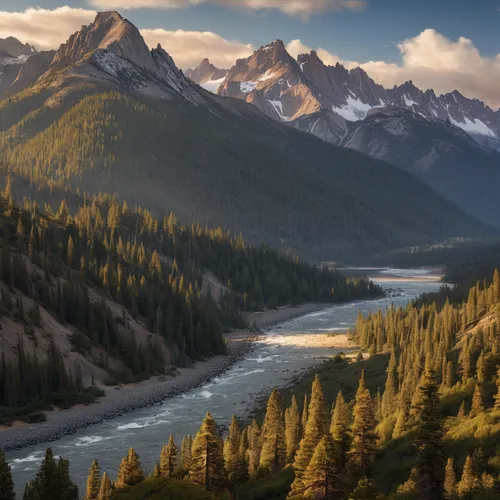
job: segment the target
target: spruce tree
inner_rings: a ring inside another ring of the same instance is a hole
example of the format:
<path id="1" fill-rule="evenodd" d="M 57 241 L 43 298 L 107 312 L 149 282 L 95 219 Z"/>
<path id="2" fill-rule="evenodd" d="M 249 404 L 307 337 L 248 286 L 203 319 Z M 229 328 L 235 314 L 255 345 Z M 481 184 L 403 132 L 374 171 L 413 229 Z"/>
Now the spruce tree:
<path id="1" fill-rule="evenodd" d="M 118 488 L 122 488 L 126 486 L 133 486 L 143 481 L 144 479 L 144 473 L 138 456 L 134 449 L 130 448 L 126 457 L 123 457 L 118 473 L 116 485 Z"/>
<path id="2" fill-rule="evenodd" d="M 344 469 L 347 459 L 347 455 L 350 448 L 350 429 L 349 431 L 351 417 L 349 408 L 344 399 L 342 391 L 339 391 L 336 398 L 334 411 L 330 428 L 330 432 L 335 442 L 338 456 L 338 464 L 340 469 Z"/>
<path id="3" fill-rule="evenodd" d="M 416 464 L 417 480 L 417 489 L 420 500 L 431 500 L 443 497 L 443 491 L 445 460 L 443 454 L 443 428 L 442 411 L 438 391 L 438 385 L 434 374 L 428 369 L 419 388 L 421 399 L 421 405 L 417 408 L 418 428 L 416 440 L 417 452 Z"/>
<path id="4" fill-rule="evenodd" d="M 496 382 L 496 390 L 497 388 L 494 398 L 494 408 L 496 409 L 500 409 L 500 369 L 498 369 L 495 384 Z"/>
<path id="5" fill-rule="evenodd" d="M 445 470 L 444 486 L 445 498 L 451 500 L 455 499 L 457 494 L 457 484 L 455 472 L 454 467 L 454 463 L 453 458 L 448 458 Z"/>
<path id="6" fill-rule="evenodd" d="M 367 478 L 363 478 L 359 480 L 355 489 L 349 497 L 349 500 L 375 500 L 381 498 L 380 494 L 373 483 Z"/>
<path id="7" fill-rule="evenodd" d="M 224 444 L 223 452 L 224 456 L 225 468 L 229 483 L 231 487 L 241 483 L 245 479 L 246 471 L 244 455 L 240 449 L 240 443 L 242 435 L 240 428 L 234 415 L 229 428 L 229 432 Z"/>
<path id="8" fill-rule="evenodd" d="M 330 434 L 326 433 L 316 447 L 310 462 L 304 474 L 302 483 L 303 485 L 303 498 L 323 499 L 327 500 L 340 498 L 342 495 L 342 489 L 339 482 L 338 471 L 338 464 L 337 455 L 335 449 L 335 444 Z"/>
<path id="9" fill-rule="evenodd" d="M 169 478 L 173 477 L 177 467 L 178 457 L 178 450 L 173 438 L 172 434 L 170 434 L 168 444 L 163 446 L 160 457 L 160 473 L 161 477 Z"/>
<path id="10" fill-rule="evenodd" d="M 473 494 L 479 487 L 479 481 L 475 473 L 473 461 L 470 455 L 467 457 L 465 462 L 461 479 L 457 486 L 457 491 L 460 497 Z"/>
<path id="11" fill-rule="evenodd" d="M 261 434 L 262 444 L 260 459 L 260 469 L 270 472 L 281 469 L 286 464 L 286 453 L 285 432 L 279 393 L 275 388 L 272 392 L 268 401 Z"/>
<path id="12" fill-rule="evenodd" d="M 382 413 L 383 417 L 387 417 L 393 414 L 396 408 L 396 397 L 398 389 L 397 372 L 397 363 L 395 353 L 393 349 L 392 351 L 387 372 L 387 376 L 385 388 L 382 400 Z"/>
<path id="13" fill-rule="evenodd" d="M 30 481 L 26 486 L 23 498 L 27 500 L 53 500 L 57 498 L 59 500 L 78 500 L 78 489 L 69 476 L 69 463 L 61 458 L 56 464 L 51 448 L 48 448 L 34 480 Z"/>
<path id="14" fill-rule="evenodd" d="M 189 475 L 190 480 L 195 483 L 203 486 L 210 491 L 221 491 L 225 488 L 226 482 L 223 453 L 221 441 L 217 431 L 217 427 L 215 421 L 209 412 L 207 414 L 193 442 L 192 453 L 192 462 Z"/>
<path id="15" fill-rule="evenodd" d="M 293 395 L 291 405 L 285 414 L 285 431 L 286 435 L 287 457 L 287 463 L 292 463 L 299 445 L 300 439 L 300 430 L 301 426 L 300 419 L 300 415 L 295 395 Z"/>
<path id="16" fill-rule="evenodd" d="M 352 474 L 358 477 L 370 477 L 371 473 L 377 438 L 375 430 L 376 424 L 374 415 L 373 406 L 369 391 L 365 385 L 364 370 L 363 370 L 356 395 L 356 402 L 353 410 L 354 418 L 352 429 L 352 444 L 349 459 L 349 466 Z"/>
<path id="17" fill-rule="evenodd" d="M 111 482 L 106 472 L 104 472 L 102 478 L 100 487 L 97 499 L 100 500 L 109 500 L 111 497 L 112 491 L 112 487 Z"/>
<path id="18" fill-rule="evenodd" d="M 181 468 L 185 471 L 189 471 L 191 464 L 191 452 L 193 441 L 192 436 L 188 435 L 183 438 L 181 445 L 181 453 L 180 464 Z"/>
<path id="19" fill-rule="evenodd" d="M 247 461 L 248 465 L 248 474 L 250 478 L 254 478 L 257 476 L 260 464 L 261 445 L 261 435 L 259 426 L 254 419 L 248 427 L 247 435 L 248 439 Z"/>
<path id="20" fill-rule="evenodd" d="M 94 460 L 90 469 L 87 481 L 87 486 L 85 500 L 96 500 L 98 496 L 99 491 L 101 482 L 100 472 L 100 468 L 98 462 Z"/>
<path id="21" fill-rule="evenodd" d="M 316 374 L 312 387 L 311 398 L 308 410 L 308 416 L 307 425 L 304 431 L 304 435 L 300 443 L 293 466 L 295 474 L 295 478 L 293 482 L 289 496 L 292 497 L 301 495 L 303 488 L 303 477 L 306 469 L 310 462 L 315 449 L 322 438 L 328 431 L 328 422 L 329 418 L 327 406 L 325 402 L 319 378 Z"/>
<path id="22" fill-rule="evenodd" d="M 12 477 L 11 469 L 5 458 L 4 452 L 0 450 L 0 500 L 15 500 L 14 485 Z"/>
<path id="23" fill-rule="evenodd" d="M 304 436 L 304 433 L 307 426 L 308 416 L 308 399 L 307 394 L 308 393 L 304 394 L 303 409 L 301 417 L 301 440 Z"/>
<path id="24" fill-rule="evenodd" d="M 472 400 L 471 410 L 470 410 L 469 415 L 472 419 L 473 418 L 477 416 L 484 411 L 484 408 L 482 391 L 479 385 L 476 385 Z"/>

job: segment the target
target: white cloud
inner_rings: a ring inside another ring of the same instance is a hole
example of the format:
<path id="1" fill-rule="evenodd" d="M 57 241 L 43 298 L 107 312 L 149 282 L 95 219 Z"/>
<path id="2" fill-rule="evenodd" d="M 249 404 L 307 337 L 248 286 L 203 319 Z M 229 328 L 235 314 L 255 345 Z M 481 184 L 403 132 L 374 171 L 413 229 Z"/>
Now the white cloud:
<path id="1" fill-rule="evenodd" d="M 196 67 L 200 63 L 202 59 L 208 57 L 213 64 L 220 68 L 228 68 L 232 66 L 237 59 L 247 57 L 252 53 L 254 49 L 252 45 L 228 40 L 212 32 L 201 32 L 177 30 L 178 31 L 168 31 L 161 29 L 142 29 L 141 33 L 145 40 L 148 46 L 152 47 L 160 43 L 165 50 L 171 55 L 178 66 L 184 69 Z"/>
<path id="2" fill-rule="evenodd" d="M 40 50 L 56 48 L 67 40 L 70 34 L 80 29 L 82 25 L 88 24 L 95 18 L 96 12 L 92 10 L 81 9 L 64 6 L 52 10 L 40 8 L 29 8 L 22 12 L 12 12 L 0 11 L 0 38 L 4 38 L 10 36 L 16 37 L 24 43 L 28 43 L 33 45 Z"/>
<path id="3" fill-rule="evenodd" d="M 327 11 L 340 10 L 359 10 L 364 8 L 366 4 L 366 0 L 88 0 L 91 5 L 101 9 L 122 9 L 153 8 L 172 9 L 189 7 L 198 5 L 204 3 L 210 3 L 225 7 L 244 9 L 253 11 L 272 10 L 278 10 L 292 16 L 308 17 L 313 14 Z"/>

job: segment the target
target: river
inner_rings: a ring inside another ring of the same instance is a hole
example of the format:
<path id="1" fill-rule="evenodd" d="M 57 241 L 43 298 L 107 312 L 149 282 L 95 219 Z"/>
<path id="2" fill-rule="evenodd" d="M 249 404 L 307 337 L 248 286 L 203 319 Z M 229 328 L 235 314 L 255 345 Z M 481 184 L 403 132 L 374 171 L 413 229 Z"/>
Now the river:
<path id="1" fill-rule="evenodd" d="M 219 424 L 227 424 L 232 415 L 243 416 L 255 398 L 264 392 L 269 392 L 273 387 L 285 385 L 297 372 L 308 368 L 337 353 L 331 349 L 294 346 L 294 338 L 310 333 L 345 331 L 355 323 L 359 311 L 366 313 L 385 307 L 391 303 L 403 305 L 420 294 L 438 290 L 442 283 L 430 270 L 383 270 L 370 272 L 371 278 L 389 291 L 389 296 L 379 300 L 358 302 L 339 305 L 292 320 L 266 332 L 264 336 L 256 342 L 251 352 L 226 372 L 203 386 L 184 394 L 171 398 L 156 406 L 140 409 L 106 422 L 83 429 L 50 443 L 55 455 L 60 455 L 70 460 L 71 474 L 78 485 L 82 497 L 85 491 L 87 473 L 93 459 L 98 459 L 102 469 L 115 476 L 122 456 L 132 447 L 137 451 L 146 470 L 152 470 L 159 457 L 161 445 L 168 440 L 169 433 L 173 434 L 178 444 L 185 434 L 195 434 L 206 412 L 210 411 Z M 7 458 L 11 466 L 18 496 L 22 493 L 25 483 L 33 477 L 48 445 L 42 444 L 7 453 Z"/>

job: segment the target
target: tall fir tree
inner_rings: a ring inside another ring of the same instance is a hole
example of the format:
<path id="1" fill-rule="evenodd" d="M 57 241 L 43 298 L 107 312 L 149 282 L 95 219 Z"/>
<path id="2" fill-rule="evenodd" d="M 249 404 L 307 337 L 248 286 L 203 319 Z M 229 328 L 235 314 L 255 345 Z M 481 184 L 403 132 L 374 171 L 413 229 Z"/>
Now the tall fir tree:
<path id="1" fill-rule="evenodd" d="M 0 500 L 15 500 L 14 485 L 12 476 L 11 469 L 5 458 L 4 452 L 0 450 Z"/>
<path id="2" fill-rule="evenodd" d="M 232 488 L 242 482 L 246 479 L 247 473 L 244 454 L 246 450 L 241 450 L 240 445 L 242 437 L 242 433 L 235 417 L 233 415 L 229 430 L 228 435 L 225 441 L 223 450 L 226 473 L 230 487 Z"/>
<path id="3" fill-rule="evenodd" d="M 97 500 L 99 492 L 101 481 L 100 472 L 100 468 L 98 462 L 94 460 L 90 469 L 87 481 L 87 484 L 85 500 Z"/>
<path id="4" fill-rule="evenodd" d="M 483 395 L 482 392 L 481 387 L 477 384 L 474 391 L 472 401 L 471 409 L 469 413 L 469 417 L 473 418 L 477 416 L 484 411 Z"/>
<path id="5" fill-rule="evenodd" d="M 479 490 L 480 483 L 476 473 L 473 461 L 470 455 L 466 459 L 462 474 L 461 479 L 457 486 L 457 491 L 460 497 L 471 496 Z"/>
<path id="6" fill-rule="evenodd" d="M 418 427 L 416 442 L 417 449 L 416 468 L 417 477 L 416 486 L 420 500 L 431 500 L 443 498 L 445 460 L 443 453 L 443 426 L 442 411 L 438 391 L 438 384 L 432 371 L 428 369 L 419 388 L 421 404 L 417 409 Z"/>
<path id="7" fill-rule="evenodd" d="M 281 469 L 286 464 L 286 452 L 285 433 L 283 417 L 280 399 L 278 391 L 274 389 L 269 397 L 261 433 L 262 445 L 260 459 L 260 469 L 270 472 Z"/>
<path id="8" fill-rule="evenodd" d="M 454 463 L 453 458 L 448 458 L 445 470 L 444 487 L 445 498 L 448 500 L 452 500 L 456 499 L 457 495 L 457 484 L 455 472 L 454 467 Z"/>
<path id="9" fill-rule="evenodd" d="M 191 464 L 191 453 L 193 441 L 192 436 L 188 435 L 182 439 L 181 448 L 180 465 L 183 471 L 189 471 Z"/>
<path id="10" fill-rule="evenodd" d="M 331 500 L 341 498 L 343 494 L 338 472 L 339 470 L 337 456 L 335 449 L 335 444 L 330 434 L 327 432 L 316 447 L 310 462 L 306 469 L 303 478 L 303 494 L 304 498 Z"/>
<path id="11" fill-rule="evenodd" d="M 97 499 L 100 500 L 110 500 L 112 493 L 112 485 L 110 480 L 106 472 L 104 472 L 102 478 L 98 495 Z"/>
<path id="12" fill-rule="evenodd" d="M 347 461 L 347 457 L 350 447 L 350 423 L 351 417 L 349 408 L 343 397 L 342 391 L 339 391 L 336 398 L 335 405 L 330 428 L 330 432 L 336 445 L 336 449 L 338 456 L 338 464 L 340 469 L 344 469 Z"/>
<path id="13" fill-rule="evenodd" d="M 161 451 L 160 460 L 160 473 L 161 477 L 169 478 L 173 477 L 176 471 L 178 463 L 178 450 L 173 437 L 170 433 L 168 444 L 163 446 Z"/>
<path id="14" fill-rule="evenodd" d="M 300 415 L 295 395 L 293 395 L 291 405 L 285 414 L 285 430 L 286 436 L 287 458 L 287 463 L 293 463 L 294 458 L 300 442 L 300 430 L 301 428 Z"/>
<path id="15" fill-rule="evenodd" d="M 260 457 L 262 445 L 261 434 L 259 426 L 254 419 L 251 424 L 248 426 L 247 431 L 248 444 L 247 455 L 248 471 L 249 477 L 253 479 L 257 476 L 260 464 Z"/>
<path id="16" fill-rule="evenodd" d="M 371 477 L 373 460 L 378 436 L 375 430 L 376 424 L 373 406 L 370 393 L 365 384 L 365 375 L 363 369 L 355 399 L 355 405 L 353 410 L 352 441 L 351 450 L 349 456 L 349 466 L 350 470 L 353 475 L 361 478 L 366 477 Z"/>
<path id="17" fill-rule="evenodd" d="M 143 481 L 144 479 L 144 472 L 141 465 L 139 457 L 133 448 L 130 448 L 128 452 L 127 456 L 123 457 L 118 473 L 116 485 L 118 488 L 122 488 L 126 486 L 133 486 Z"/>
<path id="18" fill-rule="evenodd" d="M 315 449 L 322 438 L 328 431 L 329 417 L 329 413 L 324 398 L 319 377 L 316 375 L 312 385 L 311 397 L 308 412 L 307 424 L 294 461 L 293 468 L 295 473 L 295 477 L 289 495 L 290 498 L 301 495 L 303 491 L 303 477 L 307 467 L 310 462 Z"/>
<path id="19" fill-rule="evenodd" d="M 226 479 L 224 467 L 224 461 L 222 445 L 220 436 L 218 435 L 216 423 L 211 414 L 207 413 L 197 434 L 193 442 L 192 453 L 192 462 L 189 477 L 192 482 L 203 486 L 210 491 L 221 491 L 225 489 L 226 485 Z"/>

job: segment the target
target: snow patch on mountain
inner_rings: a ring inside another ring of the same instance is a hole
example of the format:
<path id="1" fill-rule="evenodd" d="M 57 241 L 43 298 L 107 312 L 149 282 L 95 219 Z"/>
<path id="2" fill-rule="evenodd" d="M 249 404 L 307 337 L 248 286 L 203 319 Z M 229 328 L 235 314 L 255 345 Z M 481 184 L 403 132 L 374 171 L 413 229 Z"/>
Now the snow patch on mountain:
<path id="1" fill-rule="evenodd" d="M 206 90 L 207 90 L 215 94 L 217 91 L 220 85 L 224 82 L 225 78 L 225 77 L 215 80 L 211 80 L 204 82 L 200 83 L 200 86 Z"/>
<path id="2" fill-rule="evenodd" d="M 450 120 L 452 124 L 456 126 L 469 133 L 475 134 L 479 134 L 491 137 L 496 137 L 495 133 L 482 121 L 476 118 L 474 121 L 470 120 L 468 117 L 464 117 L 465 123 L 455 121 L 450 115 Z"/>
<path id="3" fill-rule="evenodd" d="M 268 102 L 272 105 L 274 109 L 278 114 L 279 116 L 282 121 L 288 121 L 288 118 L 284 115 L 283 110 L 283 105 L 281 101 L 277 100 L 268 100 Z"/>
<path id="4" fill-rule="evenodd" d="M 385 104 L 381 104 L 381 106 L 372 106 L 363 102 L 359 99 L 349 96 L 345 105 L 338 107 L 332 106 L 332 110 L 336 113 L 341 116 L 348 121 L 356 121 L 364 119 L 369 111 L 375 108 L 383 106 Z"/>

